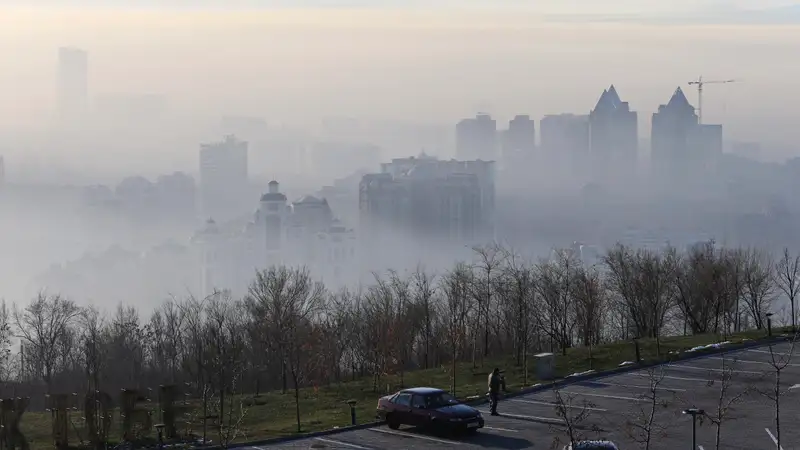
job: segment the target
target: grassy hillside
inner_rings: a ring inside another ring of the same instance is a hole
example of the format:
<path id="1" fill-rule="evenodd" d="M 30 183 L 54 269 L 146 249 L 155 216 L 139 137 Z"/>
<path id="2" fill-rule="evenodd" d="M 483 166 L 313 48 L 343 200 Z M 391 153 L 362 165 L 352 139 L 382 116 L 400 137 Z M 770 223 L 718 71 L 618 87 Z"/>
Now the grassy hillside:
<path id="1" fill-rule="evenodd" d="M 362 379 L 324 387 L 304 389 L 300 392 L 301 429 L 305 433 L 350 425 L 349 400 L 355 400 L 358 424 L 373 420 L 377 398 L 400 387 L 400 377 L 396 375 L 382 378 L 379 392 L 372 391 L 372 378 Z M 246 411 L 240 427 L 243 434 L 237 441 L 247 441 L 296 434 L 295 407 L 293 391 L 284 394 L 273 392 L 264 394 L 257 398 L 247 397 L 241 401 Z M 505 370 L 509 392 L 538 383 L 535 377 L 535 361 L 530 357 L 528 380 L 524 380 L 524 368 L 515 365 L 514 360 L 507 357 L 498 357 L 485 360 L 474 368 L 471 363 L 458 364 L 456 378 L 456 395 L 460 398 L 485 395 L 487 375 L 494 366 Z M 576 348 L 556 357 L 556 369 L 559 377 L 591 369 L 600 370 L 616 368 L 622 361 L 635 361 L 635 348 L 632 342 L 598 345 L 590 353 L 588 348 Z M 640 348 L 642 360 L 665 360 L 673 352 L 721 341 L 716 334 L 662 338 L 659 357 L 655 340 L 640 340 Z M 32 449 L 52 448 L 50 413 L 28 412 L 22 417 L 22 429 Z M 428 386 L 449 388 L 451 381 L 450 364 L 432 369 L 407 372 L 404 376 L 404 386 Z M 81 442 L 77 434 L 82 433 L 81 412 L 76 411 L 70 416 L 74 425 L 70 435 L 70 443 L 75 446 Z M 762 331 L 738 334 L 726 339 L 732 342 L 740 342 L 744 339 L 756 339 L 765 336 Z M 112 435 L 116 440 L 119 433 L 119 415 L 115 414 Z M 207 435 L 216 443 L 218 437 L 210 430 Z"/>

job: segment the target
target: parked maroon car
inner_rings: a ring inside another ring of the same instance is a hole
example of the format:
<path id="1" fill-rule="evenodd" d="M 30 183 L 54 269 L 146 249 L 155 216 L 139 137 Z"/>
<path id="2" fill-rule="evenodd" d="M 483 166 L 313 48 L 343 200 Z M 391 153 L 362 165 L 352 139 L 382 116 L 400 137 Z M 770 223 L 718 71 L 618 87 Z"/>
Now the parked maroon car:
<path id="1" fill-rule="evenodd" d="M 477 409 L 461 403 L 447 392 L 440 389 L 420 387 L 402 390 L 392 395 L 386 396 L 379 399 L 377 407 L 377 415 L 381 420 L 385 420 L 390 428 L 397 429 L 401 425 L 407 425 L 425 427 L 446 431 L 474 431 L 484 426 L 484 420 L 481 414 Z"/>

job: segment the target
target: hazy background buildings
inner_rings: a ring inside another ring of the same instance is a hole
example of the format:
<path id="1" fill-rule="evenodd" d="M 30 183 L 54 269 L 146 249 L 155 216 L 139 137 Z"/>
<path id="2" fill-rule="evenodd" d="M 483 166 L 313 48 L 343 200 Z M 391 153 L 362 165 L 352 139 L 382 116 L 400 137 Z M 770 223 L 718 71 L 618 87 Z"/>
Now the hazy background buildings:
<path id="1" fill-rule="evenodd" d="M 764 25 L 779 16 L 787 23 L 793 10 L 765 10 L 779 4 L 741 2 L 739 9 L 681 1 L 659 9 L 653 2 L 615 2 L 603 17 L 564 16 L 564 2 L 543 2 L 540 10 L 510 11 L 498 6 L 482 10 L 316 10 L 204 11 L 24 8 L 0 6 L 0 57 L 7 62 L 0 74 L 0 261 L 1 296 L 17 301 L 44 287 L 95 302 L 157 303 L 166 295 L 209 290 L 214 277 L 238 290 L 258 266 L 279 262 L 306 263 L 332 286 L 355 283 L 385 268 L 411 269 L 420 260 L 437 269 L 469 254 L 468 246 L 496 238 L 535 258 L 577 240 L 599 250 L 619 240 L 639 246 L 681 245 L 711 238 L 725 243 L 771 247 L 794 246 L 800 202 L 793 195 L 800 179 L 798 115 L 800 63 L 790 56 L 800 51 L 800 24 Z M 738 82 L 706 86 L 701 124 L 696 86 L 687 84 L 701 75 Z M 761 23 L 742 24 L 741 9 L 762 7 Z"/>

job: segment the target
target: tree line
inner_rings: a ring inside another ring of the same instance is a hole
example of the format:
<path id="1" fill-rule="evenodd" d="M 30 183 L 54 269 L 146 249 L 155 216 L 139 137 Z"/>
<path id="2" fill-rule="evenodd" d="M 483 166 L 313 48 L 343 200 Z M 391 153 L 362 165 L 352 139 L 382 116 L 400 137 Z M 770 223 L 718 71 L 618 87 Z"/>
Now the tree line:
<path id="1" fill-rule="evenodd" d="M 723 248 L 706 241 L 683 251 L 673 248 L 656 251 L 616 245 L 593 263 L 585 261 L 573 249 L 555 250 L 549 259 L 534 261 L 498 244 L 475 247 L 473 260 L 456 264 L 448 271 L 434 274 L 420 267 L 405 273 L 374 274 L 374 282 L 357 288 L 329 291 L 304 268 L 277 266 L 257 272 L 244 298 L 234 298 L 226 291 L 217 291 L 205 298 L 171 298 L 146 316 L 132 306 L 120 306 L 109 316 L 92 307 L 79 307 L 73 300 L 43 292 L 25 306 L 0 304 L 0 375 L 5 397 L 27 395 L 32 398 L 31 409 L 43 408 L 43 393 L 105 392 L 175 383 L 197 397 L 215 395 L 218 409 L 225 409 L 225 398 L 244 393 L 256 395 L 271 389 L 297 395 L 301 387 L 328 385 L 361 377 L 370 379 L 377 394 L 388 374 L 402 377 L 407 370 L 446 366 L 454 374 L 457 361 L 481 365 L 486 358 L 511 354 L 518 365 L 527 365 L 527 355 L 542 351 L 565 352 L 568 348 L 621 340 L 679 334 L 714 333 L 722 335 L 750 328 L 764 328 L 770 314 L 790 325 L 796 325 L 795 303 L 800 289 L 800 257 L 786 250 L 776 257 L 753 248 Z M 774 310 L 780 297 L 788 300 L 788 311 Z"/>

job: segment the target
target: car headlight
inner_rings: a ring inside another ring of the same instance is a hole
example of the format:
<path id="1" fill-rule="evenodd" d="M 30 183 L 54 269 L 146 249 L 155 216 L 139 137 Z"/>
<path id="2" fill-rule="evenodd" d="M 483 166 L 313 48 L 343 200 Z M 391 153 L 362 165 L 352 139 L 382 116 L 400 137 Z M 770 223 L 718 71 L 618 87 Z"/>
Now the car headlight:
<path id="1" fill-rule="evenodd" d="M 477 418 L 482 418 L 482 413 L 478 411 L 476 415 Z"/>

